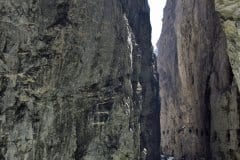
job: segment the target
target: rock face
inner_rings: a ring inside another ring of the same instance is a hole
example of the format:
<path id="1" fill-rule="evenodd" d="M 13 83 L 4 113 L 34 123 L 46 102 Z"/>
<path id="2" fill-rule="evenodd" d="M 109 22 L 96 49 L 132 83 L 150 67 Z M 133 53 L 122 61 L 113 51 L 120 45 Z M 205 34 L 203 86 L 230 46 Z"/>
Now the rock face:
<path id="1" fill-rule="evenodd" d="M 238 0 L 232 1 L 224 1 L 203 0 L 199 1 L 193 0 L 168 0 L 164 11 L 163 28 L 161 37 L 158 44 L 159 49 L 158 62 L 158 69 L 160 77 L 161 119 L 161 143 L 162 153 L 168 155 L 172 155 L 179 159 L 185 159 L 189 160 L 198 159 L 225 160 L 236 160 L 240 159 L 240 119 L 239 70 L 239 2 Z M 220 12 L 218 14 L 215 10 L 215 3 L 216 3 L 216 9 Z"/>
<path id="2" fill-rule="evenodd" d="M 155 58 L 152 53 L 151 42 L 151 29 L 149 19 L 149 8 L 146 0 L 51 0 L 0 0 L 0 160 L 132 160 L 139 159 L 156 160 L 160 158 L 159 151 L 160 136 L 159 125 L 159 115 L 158 80 L 156 72 Z"/>
<path id="3" fill-rule="evenodd" d="M 228 0 L 215 0 L 216 8 L 217 13 L 218 11 L 219 16 L 221 19 L 222 25 L 227 38 L 227 52 L 229 56 L 230 60 L 230 61 L 234 75 L 236 78 L 238 86 L 240 86 L 240 66 L 239 51 L 240 43 L 239 45 L 240 37 L 240 24 L 239 20 L 240 16 L 240 8 L 239 10 L 240 5 L 240 1 L 238 0 L 226 1 Z"/>

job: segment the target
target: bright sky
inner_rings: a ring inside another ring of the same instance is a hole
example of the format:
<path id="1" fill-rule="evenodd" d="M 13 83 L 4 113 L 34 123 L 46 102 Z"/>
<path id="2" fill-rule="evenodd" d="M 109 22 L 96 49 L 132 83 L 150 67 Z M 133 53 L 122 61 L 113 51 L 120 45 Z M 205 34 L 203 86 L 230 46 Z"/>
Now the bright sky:
<path id="1" fill-rule="evenodd" d="M 148 0 L 150 6 L 151 16 L 152 33 L 152 43 L 154 47 L 155 48 L 156 48 L 156 44 L 160 36 L 161 31 L 162 27 L 162 23 L 163 11 L 164 8 L 166 3 L 166 0 Z"/>

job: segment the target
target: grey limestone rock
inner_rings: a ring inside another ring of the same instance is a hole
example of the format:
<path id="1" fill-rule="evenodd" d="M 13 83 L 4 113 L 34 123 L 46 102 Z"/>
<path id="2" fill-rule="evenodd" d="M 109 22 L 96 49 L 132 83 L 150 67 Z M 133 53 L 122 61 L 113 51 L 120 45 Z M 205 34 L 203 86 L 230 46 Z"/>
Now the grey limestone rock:
<path id="1" fill-rule="evenodd" d="M 140 159 L 140 151 L 147 150 L 145 159 L 154 160 L 159 159 L 159 111 L 158 80 L 156 70 L 156 66 L 151 44 L 151 28 L 149 20 L 149 8 L 146 0 L 133 0 L 129 1 L 123 0 L 0 0 L 0 160 L 135 160 Z"/>
<path id="2" fill-rule="evenodd" d="M 160 77 L 161 116 L 161 143 L 162 153 L 166 155 L 174 155 L 175 159 L 198 160 L 204 159 L 209 160 L 236 160 L 240 159 L 240 126 L 239 75 L 239 34 L 238 30 L 239 4 L 239 0 L 216 0 L 216 3 L 212 0 L 168 0 L 164 11 L 163 28 L 161 37 L 158 43 L 159 48 L 158 63 L 158 69 Z"/>

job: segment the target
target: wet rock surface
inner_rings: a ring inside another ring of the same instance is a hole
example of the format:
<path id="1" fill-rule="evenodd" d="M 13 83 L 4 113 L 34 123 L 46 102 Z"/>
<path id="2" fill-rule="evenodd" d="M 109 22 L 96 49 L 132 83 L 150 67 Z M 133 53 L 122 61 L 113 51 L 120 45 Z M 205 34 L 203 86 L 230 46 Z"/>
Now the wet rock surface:
<path id="1" fill-rule="evenodd" d="M 144 0 L 134 0 L 130 1 L 122 0 L 66 0 L 0 0 L 0 160 L 7 160 L 127 160 L 140 159 L 154 160 L 159 159 L 159 138 L 159 113 L 158 80 L 156 70 L 155 58 L 152 54 L 148 3 Z"/>

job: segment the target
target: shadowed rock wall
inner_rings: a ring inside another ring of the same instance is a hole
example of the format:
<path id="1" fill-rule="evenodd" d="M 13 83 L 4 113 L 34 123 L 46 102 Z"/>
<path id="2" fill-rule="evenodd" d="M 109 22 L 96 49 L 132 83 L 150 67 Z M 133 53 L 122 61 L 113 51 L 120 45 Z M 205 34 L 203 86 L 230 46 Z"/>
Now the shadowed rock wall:
<path id="1" fill-rule="evenodd" d="M 161 37 L 158 44 L 159 49 L 158 62 L 158 69 L 160 77 L 161 115 L 161 145 L 163 154 L 169 155 L 173 155 L 178 159 L 186 159 L 191 160 L 195 159 L 228 160 L 234 160 L 239 159 L 240 147 L 239 131 L 240 127 L 239 89 L 237 83 L 239 79 L 236 75 L 236 70 L 233 64 L 231 68 L 228 53 L 230 49 L 236 56 L 238 43 L 235 39 L 235 50 L 231 50 L 229 35 L 223 28 L 218 15 L 215 10 L 215 5 L 213 0 L 204 0 L 200 1 L 194 0 L 168 0 L 164 11 L 163 28 Z M 233 61 L 233 59 L 230 54 L 230 60 Z M 237 8 L 235 7 L 237 15 Z"/>

